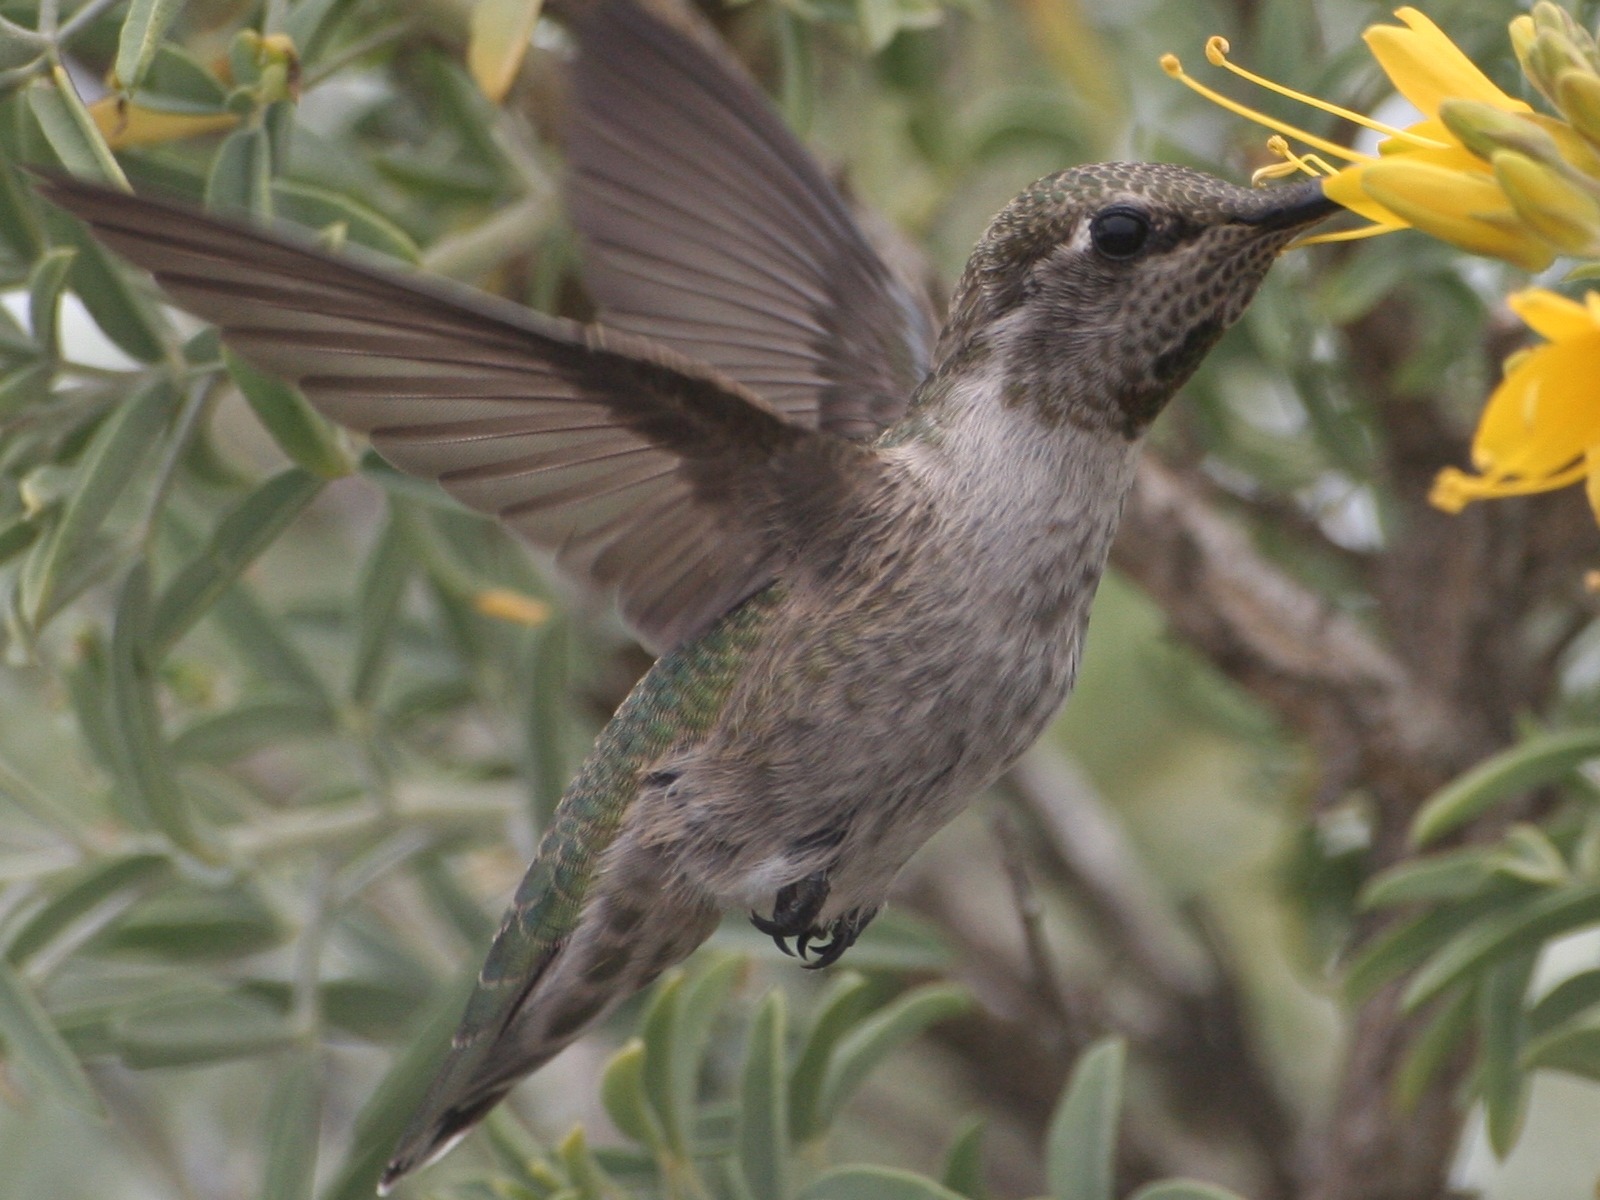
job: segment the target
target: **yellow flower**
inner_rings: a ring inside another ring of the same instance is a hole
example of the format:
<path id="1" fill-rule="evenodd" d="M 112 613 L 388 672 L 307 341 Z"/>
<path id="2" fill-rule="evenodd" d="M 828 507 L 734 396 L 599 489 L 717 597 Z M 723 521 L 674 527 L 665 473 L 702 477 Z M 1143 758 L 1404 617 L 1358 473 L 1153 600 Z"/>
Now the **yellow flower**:
<path id="1" fill-rule="evenodd" d="M 1521 122 L 1566 127 L 1535 115 L 1527 104 L 1503 93 L 1425 14 L 1407 6 L 1396 13 L 1403 26 L 1375 25 L 1364 31 L 1364 40 L 1395 88 L 1423 114 L 1423 120 L 1402 130 L 1295 91 L 1247 71 L 1228 60 L 1227 41 L 1214 37 L 1207 45 L 1208 60 L 1252 82 L 1384 135 L 1375 155 L 1362 153 L 1242 106 L 1187 76 L 1175 55 L 1162 58 L 1163 69 L 1209 99 L 1283 135 L 1268 144 L 1287 161 L 1257 174 L 1276 175 L 1300 170 L 1323 176 L 1326 195 L 1372 222 L 1368 227 L 1310 238 L 1308 242 L 1367 236 L 1410 226 L 1468 250 L 1504 258 L 1528 269 L 1540 269 L 1552 260 L 1555 251 L 1524 221 L 1500 184 L 1492 161 L 1469 148 L 1464 138 L 1486 122 L 1484 114 L 1509 114 Z M 1284 139 L 1299 141 L 1315 153 L 1300 155 Z M 1348 164 L 1339 169 L 1328 164 L 1330 157 Z M 1482 139 L 1473 138 L 1477 150 L 1484 150 Z"/>
<path id="2" fill-rule="evenodd" d="M 1587 480 L 1588 499 L 1600 518 L 1600 404 L 1596 404 L 1596 380 L 1600 378 L 1600 292 L 1589 291 L 1581 303 L 1542 289 L 1532 289 L 1511 295 L 1507 301 L 1520 318 L 1547 341 L 1508 360 L 1506 376 L 1487 403 L 1471 451 L 1476 476 L 1450 467 L 1440 473 L 1429 496 L 1433 505 L 1457 513 L 1470 501 L 1551 490 Z"/>

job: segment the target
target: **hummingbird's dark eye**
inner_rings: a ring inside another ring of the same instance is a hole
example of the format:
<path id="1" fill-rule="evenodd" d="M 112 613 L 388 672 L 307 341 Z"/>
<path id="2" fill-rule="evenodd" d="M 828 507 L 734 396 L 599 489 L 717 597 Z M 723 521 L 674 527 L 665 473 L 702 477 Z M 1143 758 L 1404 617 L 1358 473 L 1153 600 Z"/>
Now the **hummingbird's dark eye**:
<path id="1" fill-rule="evenodd" d="M 1115 259 L 1126 259 L 1138 253 L 1146 242 L 1150 229 L 1148 218 L 1136 209 L 1118 206 L 1095 215 L 1090 226 L 1090 236 L 1096 250 L 1107 257 Z"/>

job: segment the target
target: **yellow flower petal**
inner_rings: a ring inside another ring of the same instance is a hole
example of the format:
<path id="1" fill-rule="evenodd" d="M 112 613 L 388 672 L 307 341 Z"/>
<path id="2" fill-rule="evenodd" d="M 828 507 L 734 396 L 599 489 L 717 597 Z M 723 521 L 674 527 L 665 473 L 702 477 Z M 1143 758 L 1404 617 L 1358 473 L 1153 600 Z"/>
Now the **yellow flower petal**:
<path id="1" fill-rule="evenodd" d="M 542 0 L 477 0 L 470 13 L 467 58 L 469 72 L 485 96 L 497 104 L 509 90 L 527 50 L 542 7 Z"/>
<path id="2" fill-rule="evenodd" d="M 551 607 L 543 601 L 510 589 L 500 588 L 489 588 L 475 594 L 472 599 L 474 608 L 483 615 L 533 627 L 541 626 L 548 621 L 551 615 Z"/>
<path id="3" fill-rule="evenodd" d="M 1363 173 L 1362 186 L 1367 195 L 1416 229 L 1473 253 L 1498 257 L 1529 270 L 1540 270 L 1554 258 L 1554 250 L 1525 228 L 1491 176 L 1482 173 L 1453 170 L 1408 155 L 1371 164 Z"/>
<path id="4" fill-rule="evenodd" d="M 163 112 L 128 102 L 122 96 L 110 95 L 89 106 L 90 114 L 109 147 L 114 150 L 130 146 L 157 144 L 229 129 L 238 123 L 239 115 L 231 113 L 203 114 Z"/>
<path id="5" fill-rule="evenodd" d="M 1437 118 L 1440 101 L 1449 98 L 1473 99 L 1515 112 L 1531 111 L 1530 106 L 1503 93 L 1424 13 L 1406 6 L 1395 14 L 1409 29 L 1380 24 L 1367 28 L 1362 38 L 1399 92 L 1428 117 Z"/>
<path id="6" fill-rule="evenodd" d="M 1525 356 L 1490 397 L 1473 442 L 1473 460 L 1483 465 L 1485 474 L 1531 481 L 1567 473 L 1588 447 L 1600 443 L 1600 406 L 1595 403 L 1595 381 L 1600 375 L 1600 333 L 1540 346 Z"/>
<path id="7" fill-rule="evenodd" d="M 1589 291 L 1583 304 L 1547 289 L 1530 288 L 1508 295 L 1506 303 L 1519 318 L 1542 337 L 1552 342 L 1600 334 L 1600 315 L 1593 307 L 1600 304 L 1600 292 Z"/>

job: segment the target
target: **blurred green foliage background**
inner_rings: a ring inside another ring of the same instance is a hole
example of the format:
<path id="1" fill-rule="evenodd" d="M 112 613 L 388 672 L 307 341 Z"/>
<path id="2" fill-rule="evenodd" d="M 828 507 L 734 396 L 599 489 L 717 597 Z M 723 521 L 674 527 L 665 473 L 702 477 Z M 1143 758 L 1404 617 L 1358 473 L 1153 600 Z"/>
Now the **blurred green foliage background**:
<path id="1" fill-rule="evenodd" d="M 1444 519 L 1422 500 L 1434 469 L 1461 460 L 1477 407 L 1516 336 L 1497 304 L 1513 274 L 1405 235 L 1289 256 L 1151 439 L 1197 519 L 1236 528 L 1260 618 L 1228 625 L 1200 539 L 1194 588 L 1162 587 L 1171 553 L 1135 519 L 1098 603 L 1077 695 L 1043 749 L 928 848 L 841 972 L 804 977 L 739 920 L 675 978 L 540 1074 L 449 1163 L 405 1184 L 404 1195 L 869 1197 L 1050 1194 L 1096 1200 L 1182 1174 L 1257 1197 L 1575 1196 L 1599 1178 L 1600 814 L 1584 765 L 1600 752 L 1600 649 L 1583 580 L 1600 544 L 1580 501 L 1559 495 Z M 364 1196 L 459 1010 L 461 991 L 571 769 L 646 661 L 611 617 L 547 576 L 503 531 L 389 469 L 276 382 L 248 369 L 32 193 L 21 163 L 63 168 L 256 212 L 571 316 L 588 311 L 560 204 L 561 25 L 545 15 L 502 103 L 490 103 L 465 71 L 471 4 L 361 0 L 0 3 L 0 948 L 0 1198 Z M 1241 62 L 1362 110 L 1387 102 L 1358 32 L 1387 11 L 1355 0 L 1134 0 L 1111 7 L 1060 0 L 756 0 L 703 9 L 866 211 L 889 252 L 946 287 L 992 213 L 1031 179 L 1075 162 L 1126 156 L 1189 163 L 1241 180 L 1265 160 L 1257 136 L 1166 79 L 1155 60 L 1224 32 Z M 1357 736 L 1380 684 L 1307 644 L 1303 676 L 1271 649 L 1288 596 L 1389 656 L 1398 692 L 1436 705 L 1447 733 Z M 1512 5 L 1456 0 L 1428 12 L 1507 89 L 1521 86 L 1503 34 Z M 818 1175 L 845 1161 L 908 1173 Z M 537 6 L 484 1 L 514 19 Z"/>

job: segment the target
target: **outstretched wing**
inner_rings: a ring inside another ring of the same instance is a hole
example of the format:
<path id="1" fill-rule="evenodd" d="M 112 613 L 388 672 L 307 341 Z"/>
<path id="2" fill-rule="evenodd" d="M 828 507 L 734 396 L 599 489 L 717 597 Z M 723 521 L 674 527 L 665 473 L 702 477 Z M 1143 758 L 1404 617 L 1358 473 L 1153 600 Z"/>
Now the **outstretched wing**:
<path id="1" fill-rule="evenodd" d="M 749 78 L 626 0 L 602 0 L 582 7 L 572 23 L 579 44 L 568 129 L 570 216 L 586 243 L 584 278 L 606 325 L 649 337 L 715 367 L 757 393 L 792 420 L 855 439 L 869 439 L 899 417 L 927 368 L 934 331 L 930 314 L 874 253 L 833 186 Z"/>
<path id="2" fill-rule="evenodd" d="M 405 471 L 434 479 L 468 506 L 498 516 L 576 576 L 617 595 L 623 615 L 659 649 L 689 637 L 772 578 L 785 550 L 781 495 L 836 496 L 870 460 L 850 442 L 794 424 L 735 381 L 651 342 L 544 316 L 478 292 L 363 264 L 179 205 L 57 176 L 40 182 L 43 193 L 88 223 L 103 241 L 152 274 L 177 303 L 219 327 L 225 340 L 251 362 L 299 384 L 313 405 L 337 422 L 367 432 L 379 453 Z"/>

